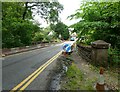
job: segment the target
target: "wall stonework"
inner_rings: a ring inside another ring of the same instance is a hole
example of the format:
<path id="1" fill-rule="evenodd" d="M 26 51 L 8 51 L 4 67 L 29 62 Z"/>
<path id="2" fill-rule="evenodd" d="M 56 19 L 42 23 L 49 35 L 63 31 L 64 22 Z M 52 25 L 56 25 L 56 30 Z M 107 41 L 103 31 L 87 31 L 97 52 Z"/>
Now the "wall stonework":
<path id="1" fill-rule="evenodd" d="M 106 41 L 98 40 L 96 41 L 91 43 L 91 46 L 86 46 L 79 44 L 81 45 L 77 45 L 79 54 L 83 57 L 82 58 L 86 59 L 87 61 L 91 61 L 96 64 L 106 66 L 108 61 L 108 49 L 110 44 L 105 42 Z"/>
<path id="2" fill-rule="evenodd" d="M 88 61 L 91 61 L 91 50 L 92 52 L 91 46 L 84 46 L 80 44 L 81 45 L 77 45 L 78 52 L 82 57 L 83 58 Z"/>
<path id="3" fill-rule="evenodd" d="M 109 43 L 105 43 L 107 42 L 100 40 L 96 40 L 98 41 L 92 42 L 91 47 L 92 45 L 92 56 L 91 54 L 92 58 L 92 61 L 96 64 L 103 65 L 101 66 L 106 66 L 108 62 L 108 53 Z"/>

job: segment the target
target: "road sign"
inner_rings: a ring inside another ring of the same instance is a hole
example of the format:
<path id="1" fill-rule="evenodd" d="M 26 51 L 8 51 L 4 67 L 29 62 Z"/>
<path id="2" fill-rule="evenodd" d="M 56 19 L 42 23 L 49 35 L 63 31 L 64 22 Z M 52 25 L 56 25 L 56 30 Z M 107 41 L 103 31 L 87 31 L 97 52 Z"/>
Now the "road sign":
<path id="1" fill-rule="evenodd" d="M 63 46 L 63 50 L 66 52 L 71 52 L 71 45 L 69 44 L 64 44 Z"/>

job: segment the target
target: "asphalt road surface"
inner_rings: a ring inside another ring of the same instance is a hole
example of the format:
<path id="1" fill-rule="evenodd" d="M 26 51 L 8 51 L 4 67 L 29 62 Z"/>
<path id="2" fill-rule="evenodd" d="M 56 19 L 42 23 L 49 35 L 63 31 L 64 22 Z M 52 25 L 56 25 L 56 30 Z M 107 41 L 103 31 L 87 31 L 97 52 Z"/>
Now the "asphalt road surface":
<path id="1" fill-rule="evenodd" d="M 36 70 L 43 64 L 46 62 L 55 55 L 62 50 L 62 45 L 64 44 L 58 44 L 56 45 L 55 45 L 39 49 L 30 51 L 17 54 L 16 54 L 9 56 L 3 58 L 2 65 L 2 86 L 3 90 L 11 90 L 13 88 L 23 80 Z"/>

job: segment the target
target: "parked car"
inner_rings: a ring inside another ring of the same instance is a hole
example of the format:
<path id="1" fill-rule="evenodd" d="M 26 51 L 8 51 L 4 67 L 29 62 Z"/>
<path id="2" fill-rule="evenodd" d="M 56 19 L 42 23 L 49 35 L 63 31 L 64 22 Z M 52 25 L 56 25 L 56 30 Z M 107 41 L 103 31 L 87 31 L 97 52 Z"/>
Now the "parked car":
<path id="1" fill-rule="evenodd" d="M 70 38 L 70 41 L 74 41 L 75 40 L 72 36 L 72 38 Z"/>

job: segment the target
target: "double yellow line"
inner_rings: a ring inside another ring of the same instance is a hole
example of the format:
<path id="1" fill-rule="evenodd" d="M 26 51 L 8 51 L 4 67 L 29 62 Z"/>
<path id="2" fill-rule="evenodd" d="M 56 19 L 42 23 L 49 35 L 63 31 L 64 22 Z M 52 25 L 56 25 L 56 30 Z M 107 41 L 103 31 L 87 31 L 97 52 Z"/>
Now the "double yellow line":
<path id="1" fill-rule="evenodd" d="M 59 53 L 54 56 L 49 60 L 41 66 L 35 71 L 25 79 L 15 87 L 9 92 L 13 92 L 19 89 L 20 91 L 21 92 L 21 90 L 23 90 L 29 86 L 31 82 L 35 80 L 38 75 L 50 64 L 57 58 L 58 58 L 58 57 L 62 52 L 61 50 Z"/>

